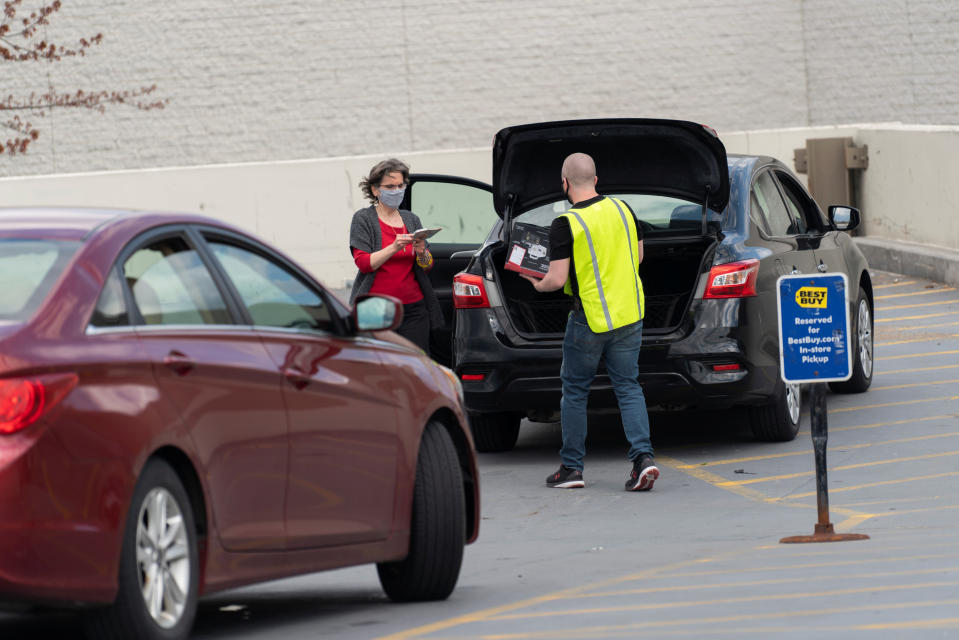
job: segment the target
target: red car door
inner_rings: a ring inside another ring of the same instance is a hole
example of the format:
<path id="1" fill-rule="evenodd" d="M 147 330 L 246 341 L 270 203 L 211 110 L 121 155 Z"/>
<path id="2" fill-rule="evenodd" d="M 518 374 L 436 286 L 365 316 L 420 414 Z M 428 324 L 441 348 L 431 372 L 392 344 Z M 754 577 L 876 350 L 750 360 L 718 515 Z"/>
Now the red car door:
<path id="1" fill-rule="evenodd" d="M 337 335 L 337 323 L 321 292 L 281 260 L 233 240 L 208 238 L 210 247 L 237 292 L 282 378 L 290 435 L 290 468 L 286 507 L 287 534 L 290 548 L 303 548 L 377 540 L 387 537 L 393 522 L 397 448 L 396 408 L 388 395 L 392 382 L 377 352 L 376 341 Z"/>
<path id="2" fill-rule="evenodd" d="M 223 546 L 228 550 L 245 551 L 285 548 L 286 536 L 283 511 L 288 465 L 288 435 L 280 380 L 275 366 L 252 328 L 234 324 L 222 295 L 202 259 L 183 235 L 169 234 L 147 238 L 125 260 L 122 268 L 143 322 L 137 330 L 153 364 L 162 394 L 179 412 L 190 433 L 211 498 L 210 511 Z"/>

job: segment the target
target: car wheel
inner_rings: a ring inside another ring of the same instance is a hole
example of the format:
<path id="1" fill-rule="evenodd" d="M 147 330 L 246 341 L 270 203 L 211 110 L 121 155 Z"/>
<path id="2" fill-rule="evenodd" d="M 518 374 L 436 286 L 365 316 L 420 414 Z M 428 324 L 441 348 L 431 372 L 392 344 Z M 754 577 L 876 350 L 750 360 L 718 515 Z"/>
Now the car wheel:
<path id="1" fill-rule="evenodd" d="M 466 535 L 466 520 L 463 484 L 458 455 L 451 439 L 445 428 L 437 422 L 430 422 L 424 431 L 419 450 L 411 518 L 409 553 L 404 560 L 378 564 L 378 575 L 384 591 L 393 601 L 412 601 L 441 600 L 447 598 L 455 586 L 461 567 Z"/>
<path id="2" fill-rule="evenodd" d="M 470 413 L 469 420 L 477 452 L 503 452 L 513 449 L 517 441 L 521 420 L 521 415 L 510 413 Z"/>
<path id="3" fill-rule="evenodd" d="M 848 380 L 841 382 L 830 382 L 830 388 L 834 391 L 844 393 L 858 393 L 865 392 L 871 385 L 873 370 L 873 316 L 869 299 L 864 289 L 860 286 L 859 290 L 855 316 L 852 320 L 852 338 L 851 345 L 854 353 L 852 375 Z"/>
<path id="4" fill-rule="evenodd" d="M 776 395 L 771 403 L 761 406 L 749 407 L 750 423 L 753 434 L 757 439 L 765 441 L 789 441 L 795 438 L 799 429 L 801 413 L 801 387 L 797 384 L 790 384 L 780 381 Z"/>
<path id="5" fill-rule="evenodd" d="M 127 520 L 120 558 L 117 598 L 111 607 L 91 613 L 87 630 L 91 638 L 120 639 L 130 638 L 164 640 L 184 639 L 188 637 L 196 613 L 199 582 L 199 561 L 196 528 L 189 498 L 179 478 L 168 464 L 160 460 L 153 460 L 147 464 L 137 484 Z"/>

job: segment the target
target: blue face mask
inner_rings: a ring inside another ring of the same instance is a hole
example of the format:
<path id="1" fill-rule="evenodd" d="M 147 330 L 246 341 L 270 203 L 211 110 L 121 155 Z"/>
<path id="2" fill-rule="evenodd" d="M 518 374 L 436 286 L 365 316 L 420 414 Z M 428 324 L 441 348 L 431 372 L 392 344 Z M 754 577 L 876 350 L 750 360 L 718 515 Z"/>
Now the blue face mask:
<path id="1" fill-rule="evenodd" d="M 402 188 L 392 190 L 380 189 L 378 198 L 380 202 L 390 209 L 398 209 L 404 197 L 406 188 L 402 186 Z"/>

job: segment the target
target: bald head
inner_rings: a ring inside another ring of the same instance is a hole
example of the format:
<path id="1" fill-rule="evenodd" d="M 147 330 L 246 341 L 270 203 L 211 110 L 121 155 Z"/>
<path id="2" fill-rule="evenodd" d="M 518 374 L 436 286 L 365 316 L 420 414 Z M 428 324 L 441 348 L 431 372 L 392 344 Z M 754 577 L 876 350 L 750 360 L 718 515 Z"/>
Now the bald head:
<path id="1" fill-rule="evenodd" d="M 582 153 L 573 153 L 566 158 L 562 167 L 562 177 L 567 180 L 571 188 L 587 188 L 591 189 L 595 185 L 596 173 L 595 163 L 589 155 Z"/>

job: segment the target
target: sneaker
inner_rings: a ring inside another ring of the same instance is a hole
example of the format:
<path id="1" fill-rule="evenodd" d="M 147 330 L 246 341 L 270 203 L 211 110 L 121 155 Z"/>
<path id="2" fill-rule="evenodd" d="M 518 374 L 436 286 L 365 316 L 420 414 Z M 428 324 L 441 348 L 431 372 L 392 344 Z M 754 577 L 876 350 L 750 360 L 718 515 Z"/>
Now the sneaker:
<path id="1" fill-rule="evenodd" d="M 581 470 L 571 469 L 560 464 L 559 470 L 547 477 L 546 482 L 547 486 L 554 488 L 581 488 L 585 486 Z"/>
<path id="2" fill-rule="evenodd" d="M 626 491 L 647 491 L 651 489 L 655 481 L 659 475 L 659 470 L 655 465 L 653 458 L 647 455 L 643 455 L 638 459 L 633 462 L 633 467 L 625 485 Z"/>

